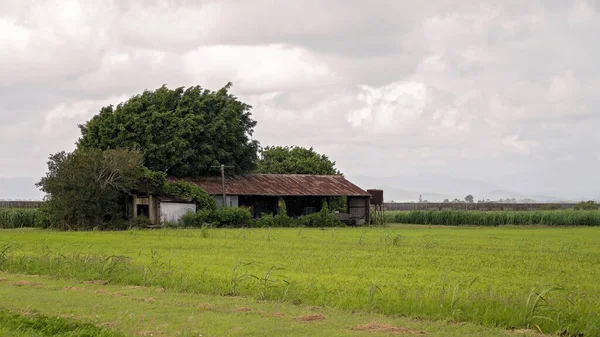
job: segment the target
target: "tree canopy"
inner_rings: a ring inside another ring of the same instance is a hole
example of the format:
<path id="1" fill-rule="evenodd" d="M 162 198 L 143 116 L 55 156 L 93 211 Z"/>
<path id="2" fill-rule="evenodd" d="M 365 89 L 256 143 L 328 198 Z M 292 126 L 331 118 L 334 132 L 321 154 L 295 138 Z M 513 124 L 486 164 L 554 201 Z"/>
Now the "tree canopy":
<path id="1" fill-rule="evenodd" d="M 251 117 L 251 106 L 240 101 L 228 92 L 232 85 L 228 83 L 225 87 L 215 92 L 197 86 L 186 88 L 182 87 L 172 90 L 164 86 L 153 91 L 145 91 L 114 107 L 111 105 L 101 108 L 100 113 L 84 124 L 80 126 L 81 136 L 77 143 L 78 149 L 89 149 L 93 148 L 102 150 L 124 148 L 139 148 L 142 152 L 145 166 L 150 170 L 167 173 L 171 177 L 189 177 L 213 174 L 217 172 L 210 166 L 223 164 L 233 166 L 233 173 L 244 173 L 253 170 L 257 158 L 258 142 L 251 139 L 256 123 Z"/>
<path id="2" fill-rule="evenodd" d="M 53 226 L 63 229 L 90 229 L 101 224 L 118 220 L 123 212 L 123 196 L 137 188 L 144 171 L 142 163 L 143 159 L 140 152 L 120 149 L 103 151 L 96 149 L 76 151 L 72 153 L 60 152 L 49 157 L 48 166 L 48 173 L 37 184 L 40 189 L 48 194 L 50 198 L 46 205 Z"/>
<path id="3" fill-rule="evenodd" d="M 257 164 L 256 173 L 283 174 L 307 174 L 330 175 L 341 175 L 341 173 L 335 166 L 335 161 L 331 161 L 326 155 L 318 154 L 312 147 L 308 149 L 306 148 L 294 146 L 269 146 L 261 150 L 261 155 Z"/>

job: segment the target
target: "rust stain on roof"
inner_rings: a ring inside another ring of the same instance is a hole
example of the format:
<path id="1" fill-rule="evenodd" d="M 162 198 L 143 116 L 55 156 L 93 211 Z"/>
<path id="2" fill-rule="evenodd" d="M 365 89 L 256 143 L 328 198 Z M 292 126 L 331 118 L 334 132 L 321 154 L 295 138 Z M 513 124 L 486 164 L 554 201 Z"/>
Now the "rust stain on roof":
<path id="1" fill-rule="evenodd" d="M 289 196 L 355 196 L 370 197 L 370 194 L 341 176 L 333 175 L 271 174 L 249 174 L 247 175 L 229 176 L 225 178 L 226 190 L 226 194 L 233 195 Z M 221 177 L 202 177 L 204 178 L 186 179 L 181 179 L 195 184 L 203 188 L 211 195 L 220 195 L 222 192 Z"/>

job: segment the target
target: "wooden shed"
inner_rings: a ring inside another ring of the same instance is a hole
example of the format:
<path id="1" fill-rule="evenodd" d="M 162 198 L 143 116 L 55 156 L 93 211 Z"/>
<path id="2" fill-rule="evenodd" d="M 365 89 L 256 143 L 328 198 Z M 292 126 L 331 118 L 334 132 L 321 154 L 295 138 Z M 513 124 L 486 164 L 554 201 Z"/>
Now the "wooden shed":
<path id="1" fill-rule="evenodd" d="M 225 177 L 225 202 L 228 207 L 249 207 L 254 217 L 258 217 L 264 213 L 278 214 L 278 201 L 281 197 L 285 201 L 288 216 L 296 217 L 320 211 L 324 201 L 332 202 L 333 198 L 346 197 L 348 213 L 349 217 L 356 218 L 368 222 L 371 194 L 350 182 L 342 176 L 334 175 L 275 174 L 249 174 Z M 194 179 L 183 179 L 201 187 L 214 197 L 219 206 L 223 206 L 223 188 L 221 177 L 205 177 Z"/>

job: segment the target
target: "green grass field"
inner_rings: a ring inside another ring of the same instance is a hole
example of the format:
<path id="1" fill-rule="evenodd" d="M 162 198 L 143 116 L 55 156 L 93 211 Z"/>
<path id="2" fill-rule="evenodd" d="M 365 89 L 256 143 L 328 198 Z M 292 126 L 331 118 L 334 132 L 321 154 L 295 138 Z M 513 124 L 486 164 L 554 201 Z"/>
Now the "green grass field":
<path id="1" fill-rule="evenodd" d="M 244 301 L 261 306 L 278 305 L 298 316 L 310 306 L 324 306 L 332 318 L 316 324 L 333 326 L 321 335 L 353 335 L 352 326 L 376 321 L 402 327 L 427 332 L 442 331 L 441 335 L 470 335 L 456 332 L 462 324 L 473 331 L 473 336 L 496 336 L 513 329 L 524 329 L 568 336 L 580 332 L 588 336 L 598 336 L 600 330 L 600 228 L 581 227 L 565 228 L 533 228 L 511 227 L 486 228 L 462 227 L 396 226 L 389 228 L 289 229 L 221 229 L 106 232 L 61 232 L 33 229 L 0 230 L 0 268 L 11 282 L 0 282 L 2 300 L 0 308 L 18 312 L 42 308 L 41 295 L 66 301 L 73 294 L 43 287 L 28 287 L 40 292 L 40 296 L 13 296 L 10 304 L 4 300 L 13 290 L 17 274 L 49 275 L 58 285 L 75 287 L 84 280 L 106 280 L 110 287 L 143 286 L 164 288 L 167 295 L 176 297 L 209 296 L 212 301 Z M 85 314 L 97 301 L 86 297 L 79 304 L 83 309 L 72 308 L 66 311 L 85 321 L 102 322 Z M 130 334 L 140 326 L 116 322 L 115 331 Z M 256 335 L 252 320 L 244 320 L 244 335 Z M 215 328 L 213 335 L 224 335 L 234 327 L 225 325 Z M 42 315 L 55 315 L 62 305 L 44 309 Z M 361 320 L 348 321 L 352 311 L 368 316 Z M 299 328 L 285 335 L 315 335 Z M 172 318 L 164 317 L 164 323 L 173 328 Z M 133 306 L 113 304 L 123 311 Z M 313 326 L 303 321 L 300 327 Z M 165 337 L 170 328 L 163 327 Z"/>

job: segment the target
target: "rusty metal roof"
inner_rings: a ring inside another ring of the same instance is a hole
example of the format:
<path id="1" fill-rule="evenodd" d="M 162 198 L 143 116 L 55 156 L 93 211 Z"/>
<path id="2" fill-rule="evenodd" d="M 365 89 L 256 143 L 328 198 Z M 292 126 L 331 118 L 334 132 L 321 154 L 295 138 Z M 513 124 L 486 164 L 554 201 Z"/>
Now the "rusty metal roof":
<path id="1" fill-rule="evenodd" d="M 249 195 L 272 196 L 355 196 L 370 197 L 369 193 L 353 184 L 342 176 L 332 175 L 275 174 L 250 174 L 246 175 L 230 176 L 225 177 L 226 193 L 230 195 Z M 193 183 L 204 188 L 210 195 L 220 195 L 222 192 L 221 177 L 202 177 L 204 178 L 186 179 L 181 179 Z"/>

